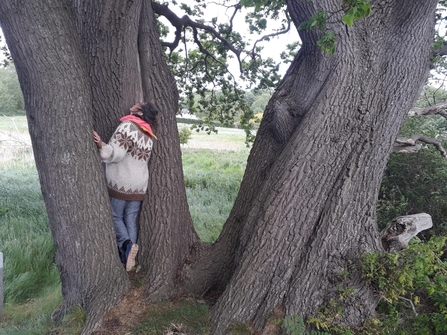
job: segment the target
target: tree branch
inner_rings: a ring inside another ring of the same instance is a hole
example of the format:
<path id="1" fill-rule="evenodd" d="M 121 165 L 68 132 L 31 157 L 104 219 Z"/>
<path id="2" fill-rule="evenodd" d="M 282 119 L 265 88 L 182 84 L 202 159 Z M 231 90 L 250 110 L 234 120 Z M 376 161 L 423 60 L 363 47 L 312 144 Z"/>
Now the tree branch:
<path id="1" fill-rule="evenodd" d="M 443 148 L 442 143 L 443 138 L 435 139 L 421 134 L 411 135 L 411 138 L 404 138 L 400 137 L 396 139 L 395 143 L 393 146 L 393 152 L 398 153 L 414 153 L 419 151 L 422 147 L 422 145 L 415 143 L 418 141 L 434 145 L 444 158 L 447 158 L 447 151 Z"/>
<path id="2" fill-rule="evenodd" d="M 254 59 L 256 55 L 255 52 L 256 47 L 257 43 L 262 41 L 264 40 L 268 40 L 272 37 L 278 36 L 286 33 L 290 30 L 291 22 L 291 21 L 289 18 L 287 11 L 286 12 L 286 16 L 288 20 L 288 25 L 286 29 L 279 31 L 275 33 L 270 34 L 263 36 L 259 39 L 255 41 L 252 49 L 250 53 L 252 55 L 252 59 Z"/>
<path id="3" fill-rule="evenodd" d="M 241 50 L 236 48 L 229 42 L 219 33 L 213 27 L 196 22 L 190 19 L 188 15 L 184 15 L 182 18 L 178 17 L 175 13 L 171 11 L 167 5 L 163 5 L 153 2 L 152 5 L 155 13 L 164 16 L 176 29 L 176 37 L 174 41 L 170 43 L 164 42 L 161 44 L 170 48 L 171 52 L 178 46 L 181 34 L 177 32 L 183 27 L 190 27 L 194 29 L 201 29 L 207 31 L 220 41 L 230 50 L 237 56 L 238 60 L 240 59 Z"/>
<path id="4" fill-rule="evenodd" d="M 442 145 L 443 137 L 435 139 L 421 134 L 413 135 L 409 138 L 398 137 L 395 142 L 393 146 L 393 153 L 414 153 L 419 151 L 422 147 L 422 145 L 417 143 L 417 141 L 422 142 L 429 144 L 434 145 L 444 158 L 447 158 L 447 151 Z M 439 115 L 447 119 L 447 103 L 441 103 L 423 108 L 413 107 L 408 113 L 409 117 L 417 116 L 430 115 Z"/>
<path id="5" fill-rule="evenodd" d="M 441 103 L 435 105 L 423 108 L 421 108 L 415 107 L 410 110 L 408 114 L 409 117 L 425 115 L 440 115 L 447 119 L 447 103 Z"/>
<path id="6" fill-rule="evenodd" d="M 153 2 L 152 6 L 155 13 L 165 17 L 175 29 L 175 39 L 171 42 L 163 42 L 160 44 L 169 48 L 171 53 L 177 48 L 182 37 L 182 29 L 188 27 L 193 29 L 194 42 L 199 48 L 200 52 L 216 60 L 216 58 L 208 51 L 204 48 L 198 37 L 197 28 L 208 32 L 217 39 L 227 48 L 236 55 L 241 73 L 243 72 L 242 67 L 241 55 L 243 50 L 235 47 L 235 46 L 227 40 L 233 30 L 233 22 L 237 12 L 241 10 L 241 6 L 240 3 L 226 8 L 235 8 L 229 20 L 229 25 L 225 32 L 224 36 L 214 28 L 211 26 L 194 21 L 187 15 L 180 17 L 176 14 L 166 5 Z M 252 49 L 246 52 L 252 59 L 256 59 L 260 55 L 256 53 L 257 44 L 263 41 L 268 40 L 273 37 L 284 34 L 290 31 L 291 23 L 287 11 L 284 12 L 287 18 L 287 28 L 264 36 L 254 42 Z"/>
<path id="7" fill-rule="evenodd" d="M 399 299 L 406 301 L 409 303 L 412 309 L 414 314 L 416 315 L 414 316 L 418 316 L 418 314 L 414 305 L 411 299 L 406 298 L 401 296 L 398 296 Z"/>

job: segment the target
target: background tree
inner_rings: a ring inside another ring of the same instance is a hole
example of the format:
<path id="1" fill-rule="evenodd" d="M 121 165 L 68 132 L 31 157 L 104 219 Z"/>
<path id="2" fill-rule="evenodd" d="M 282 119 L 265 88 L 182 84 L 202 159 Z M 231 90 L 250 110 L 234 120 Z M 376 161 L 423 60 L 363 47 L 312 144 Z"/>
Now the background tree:
<path id="1" fill-rule="evenodd" d="M 150 166 L 150 188 L 141 217 L 141 262 L 146 273 L 145 284 L 148 301 L 171 297 L 181 293 L 217 292 L 219 297 L 213 309 L 214 334 L 224 334 L 234 322 L 248 322 L 256 329 L 270 331 L 269 317 L 301 315 L 305 318 L 315 314 L 316 310 L 338 297 L 341 280 L 353 290 L 343 303 L 344 309 L 338 320 L 341 324 L 356 325 L 369 317 L 378 299 L 352 266 L 362 252 L 379 249 L 375 207 L 381 178 L 399 128 L 428 74 L 434 33 L 434 18 L 437 1 L 407 1 L 404 6 L 397 0 L 371 1 L 371 16 L 353 24 L 355 10 L 369 15 L 369 3 L 362 1 L 291 1 L 287 3 L 287 12 L 296 27 L 310 27 L 314 21 L 320 30 L 300 30 L 302 46 L 268 104 L 248 161 L 247 169 L 234 207 L 217 242 L 211 246 L 202 246 L 193 230 L 184 192 L 178 133 L 175 122 L 178 94 L 173 77 L 164 60 L 154 15 L 149 2 L 116 0 L 98 2 L 49 0 L 38 4 L 5 0 L 0 3 L 0 21 L 15 63 L 23 92 L 37 166 L 53 235 L 57 248 L 56 260 L 61 274 L 64 304 L 53 314 L 58 321 L 72 305 L 80 305 L 88 312 L 84 334 L 98 327 L 103 314 L 115 304 L 129 286 L 129 281 L 116 256 L 109 206 L 100 165 L 91 137 L 93 126 L 105 139 L 112 133 L 118 119 L 135 100 L 152 100 L 160 109 L 159 140 L 155 146 Z M 259 65 L 275 68 L 269 59 L 263 64 L 252 58 L 240 65 L 251 70 L 244 74 L 261 86 L 278 79 L 274 72 L 259 73 Z M 284 3 L 275 1 L 268 7 L 248 1 L 245 5 L 253 5 L 256 19 L 266 13 L 276 15 Z M 209 77 L 223 78 L 219 69 L 207 62 L 213 57 L 200 48 Z M 219 84 L 224 96 L 238 98 L 242 93 L 222 80 Z M 223 43 L 231 39 L 243 45 L 237 34 L 215 35 L 216 30 L 201 27 Z M 198 25 L 186 20 L 178 23 L 180 33 L 186 25 L 193 26 L 193 38 Z M 153 3 L 155 11 L 169 15 L 164 6 Z M 322 44 L 334 54 L 321 51 Z M 231 32 L 231 23 L 221 28 Z M 262 24 L 254 23 L 254 29 L 262 29 Z M 260 52 L 255 46 L 251 54 Z"/>
<path id="2" fill-rule="evenodd" d="M 9 66 L 0 69 L 0 115 L 4 115 L 8 116 L 15 115 L 22 115 L 25 113 L 24 108 L 23 94 L 22 94 L 15 70 L 13 66 L 9 65 Z"/>

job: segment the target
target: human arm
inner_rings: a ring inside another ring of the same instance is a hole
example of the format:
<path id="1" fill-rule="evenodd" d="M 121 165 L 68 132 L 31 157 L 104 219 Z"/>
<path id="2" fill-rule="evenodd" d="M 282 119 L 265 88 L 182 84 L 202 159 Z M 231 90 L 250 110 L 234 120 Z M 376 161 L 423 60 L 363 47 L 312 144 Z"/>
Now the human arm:
<path id="1" fill-rule="evenodd" d="M 133 139 L 131 135 L 130 136 L 129 122 L 125 122 L 120 124 L 113 134 L 108 143 L 101 142 L 101 146 L 99 151 L 102 161 L 106 163 L 119 162 L 124 158 L 128 151 L 133 145 Z M 98 142 L 97 144 L 99 149 Z"/>

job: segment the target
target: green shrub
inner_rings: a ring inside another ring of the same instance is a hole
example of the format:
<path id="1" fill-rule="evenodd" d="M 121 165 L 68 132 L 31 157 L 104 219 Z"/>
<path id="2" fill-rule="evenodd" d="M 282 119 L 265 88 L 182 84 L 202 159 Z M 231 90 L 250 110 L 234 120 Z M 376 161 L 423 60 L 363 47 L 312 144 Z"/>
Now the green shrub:
<path id="1" fill-rule="evenodd" d="M 184 127 L 179 131 L 180 143 L 181 144 L 187 144 L 191 137 L 192 133 L 190 129 L 186 127 Z"/>
<path id="2" fill-rule="evenodd" d="M 377 310 L 380 315 L 377 326 L 379 334 L 420 335 L 433 334 L 447 334 L 447 265 L 443 254 L 446 247 L 447 236 L 434 236 L 427 242 L 415 241 L 399 253 L 391 253 L 379 252 L 364 255 L 362 265 L 364 278 L 377 289 L 381 297 Z"/>

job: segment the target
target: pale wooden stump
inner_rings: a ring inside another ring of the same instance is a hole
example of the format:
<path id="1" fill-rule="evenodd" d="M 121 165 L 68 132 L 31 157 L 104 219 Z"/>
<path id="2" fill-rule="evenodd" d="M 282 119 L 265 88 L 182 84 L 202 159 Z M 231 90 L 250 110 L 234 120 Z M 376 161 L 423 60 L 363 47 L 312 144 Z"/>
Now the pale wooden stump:
<path id="1" fill-rule="evenodd" d="M 382 245 L 386 251 L 398 251 L 407 246 L 409 241 L 421 231 L 431 228 L 433 225 L 431 215 L 424 213 L 420 213 L 418 214 L 400 216 L 392 220 L 381 233 L 381 239 Z"/>

